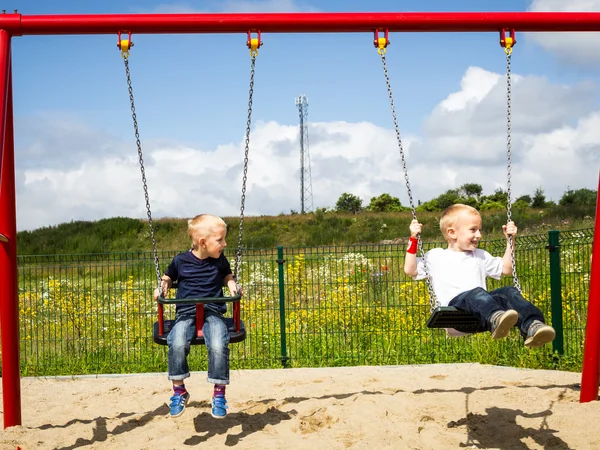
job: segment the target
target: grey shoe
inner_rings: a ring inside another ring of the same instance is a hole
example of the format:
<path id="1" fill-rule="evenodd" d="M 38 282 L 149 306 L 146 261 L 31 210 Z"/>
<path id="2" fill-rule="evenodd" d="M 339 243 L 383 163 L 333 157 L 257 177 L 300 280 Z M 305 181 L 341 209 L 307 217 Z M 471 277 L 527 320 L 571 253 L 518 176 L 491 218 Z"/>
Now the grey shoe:
<path id="1" fill-rule="evenodd" d="M 534 320 L 530 326 L 527 333 L 527 338 L 524 344 L 526 347 L 531 348 L 539 347 L 554 340 L 556 334 L 554 329 L 550 326 L 538 320 Z"/>
<path id="2" fill-rule="evenodd" d="M 490 319 L 492 338 L 495 339 L 501 339 L 507 337 L 512 327 L 517 323 L 518 319 L 518 314 L 515 310 L 500 311 L 493 313 Z"/>

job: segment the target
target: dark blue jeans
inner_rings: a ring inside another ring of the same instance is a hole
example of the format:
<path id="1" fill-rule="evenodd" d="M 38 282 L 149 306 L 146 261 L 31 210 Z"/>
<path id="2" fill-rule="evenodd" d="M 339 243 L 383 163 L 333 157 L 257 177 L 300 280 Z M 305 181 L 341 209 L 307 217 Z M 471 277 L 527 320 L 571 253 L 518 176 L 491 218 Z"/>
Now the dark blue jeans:
<path id="1" fill-rule="evenodd" d="M 207 379 L 209 383 L 225 385 L 229 384 L 230 360 L 230 350 L 228 346 L 230 338 L 229 331 L 222 314 L 205 307 L 205 322 L 203 326 L 203 334 L 208 353 L 208 375 Z M 182 380 L 190 376 L 190 372 L 187 360 L 190 349 L 190 343 L 196 332 L 195 323 L 195 315 L 187 315 L 176 318 L 176 322 L 167 337 L 168 351 L 168 379 L 173 380 Z"/>
<path id="2" fill-rule="evenodd" d="M 480 320 L 482 327 L 486 330 L 491 331 L 490 319 L 493 313 L 512 309 L 516 311 L 519 317 L 516 325 L 519 329 L 523 337 L 526 337 L 529 327 L 535 319 L 545 323 L 542 312 L 534 305 L 525 299 L 517 289 L 511 286 L 507 286 L 489 292 L 482 288 L 476 288 L 462 293 L 453 298 L 448 304 L 461 310 L 468 311 Z"/>

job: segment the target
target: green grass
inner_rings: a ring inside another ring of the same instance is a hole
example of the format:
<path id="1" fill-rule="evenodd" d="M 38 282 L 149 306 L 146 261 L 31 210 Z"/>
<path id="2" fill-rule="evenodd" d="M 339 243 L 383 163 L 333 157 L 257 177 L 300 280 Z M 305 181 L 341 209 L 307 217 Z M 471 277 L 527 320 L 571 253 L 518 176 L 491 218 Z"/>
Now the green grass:
<path id="1" fill-rule="evenodd" d="M 243 245 L 247 248 L 268 248 L 282 245 L 286 247 L 301 246 L 346 245 L 364 243 L 377 243 L 397 239 L 407 239 L 409 234 L 408 227 L 412 217 L 409 212 L 385 213 L 371 213 L 365 212 L 355 215 L 320 211 L 311 214 L 252 217 L 245 217 L 243 231 Z M 81 254 L 106 253 L 125 253 L 151 250 L 152 245 L 147 221 L 127 218 L 113 218 L 90 222 L 79 221 L 17 233 L 18 255 Z M 561 230 L 592 227 L 595 210 L 593 206 L 558 206 L 543 210 L 526 209 L 513 211 L 513 218 L 519 228 L 519 235 L 544 233 L 551 229 Z M 162 219 L 153 221 L 158 250 L 169 251 L 188 248 L 187 219 Z M 483 211 L 483 234 L 486 239 L 493 239 L 502 237 L 502 225 L 506 223 L 506 213 L 502 211 Z M 439 223 L 440 212 L 424 212 L 419 214 L 419 220 L 424 224 L 423 235 L 424 240 L 440 240 Z M 229 228 L 228 243 L 230 248 L 237 248 L 239 217 L 225 217 Z"/>
<path id="2" fill-rule="evenodd" d="M 473 362 L 521 367 L 577 371 L 581 369 L 583 335 L 585 328 L 589 274 L 589 258 L 593 233 L 588 229 L 561 233 L 562 309 L 564 328 L 564 355 L 555 354 L 551 345 L 532 351 L 525 348 L 517 332 L 513 331 L 507 340 L 493 341 L 487 333 L 458 339 L 448 339 L 443 331 L 426 329 L 425 323 L 429 315 L 429 300 L 424 283 L 407 279 L 402 270 L 404 245 L 358 245 L 299 248 L 285 248 L 284 261 L 281 266 L 273 249 L 248 250 L 244 256 L 240 278 L 245 291 L 242 312 L 248 335 L 244 342 L 232 345 L 232 369 L 281 367 L 285 353 L 288 367 L 302 367 Z M 156 305 L 151 294 L 155 284 L 152 258 L 138 252 L 120 254 L 20 257 L 19 262 L 19 285 L 22 375 L 60 375 L 94 373 L 154 372 L 166 370 L 166 348 L 153 343 L 151 334 L 152 324 L 156 319 Z M 551 321 L 550 280 L 545 235 L 518 238 L 517 269 L 526 296 L 539 307 Z M 197 370 L 206 370 L 206 349 L 197 347 L 191 352 L 190 363 Z M 506 245 L 503 240 L 482 242 L 483 247 L 496 254 Z M 490 289 L 511 283 L 510 277 L 490 284 Z M 283 300 L 286 324 L 282 331 L 280 313 Z M 278 284 L 280 266 L 283 271 L 283 285 Z M 285 337 L 285 352 L 281 348 Z"/>

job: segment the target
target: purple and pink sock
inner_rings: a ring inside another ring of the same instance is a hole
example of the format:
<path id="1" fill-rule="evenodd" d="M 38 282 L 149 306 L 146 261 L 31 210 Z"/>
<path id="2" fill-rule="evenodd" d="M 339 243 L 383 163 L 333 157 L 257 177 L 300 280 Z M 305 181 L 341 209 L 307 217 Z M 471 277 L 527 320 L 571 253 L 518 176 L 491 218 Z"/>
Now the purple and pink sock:
<path id="1" fill-rule="evenodd" d="M 225 397 L 225 389 L 226 389 L 225 385 L 221 385 L 215 384 L 214 388 L 214 392 L 213 397 Z"/>
<path id="2" fill-rule="evenodd" d="M 173 385 L 174 395 L 178 395 L 181 396 L 185 394 L 186 393 L 186 389 L 184 384 L 180 385 Z"/>

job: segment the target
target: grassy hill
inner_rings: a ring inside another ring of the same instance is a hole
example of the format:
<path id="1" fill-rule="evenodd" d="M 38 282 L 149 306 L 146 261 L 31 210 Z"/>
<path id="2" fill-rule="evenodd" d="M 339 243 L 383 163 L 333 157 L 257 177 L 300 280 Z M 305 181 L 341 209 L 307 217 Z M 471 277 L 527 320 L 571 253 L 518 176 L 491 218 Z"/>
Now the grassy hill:
<path id="1" fill-rule="evenodd" d="M 310 214 L 250 217 L 245 217 L 243 229 L 243 245 L 252 248 L 267 248 L 279 245 L 288 246 L 310 246 L 373 243 L 409 237 L 408 225 L 412 219 L 411 212 L 343 214 L 322 211 Z M 26 255 L 120 252 L 150 250 L 152 246 L 147 220 L 117 217 L 95 221 L 75 221 L 29 231 L 20 231 L 17 237 L 18 255 Z M 558 206 L 542 210 L 528 209 L 513 211 L 513 219 L 519 228 L 519 235 L 546 233 L 550 229 L 576 229 L 593 227 L 594 206 Z M 166 218 L 153 221 L 157 245 L 160 250 L 180 250 L 189 247 L 187 232 L 187 219 Z M 506 211 L 482 211 L 484 238 L 492 239 L 502 236 L 501 226 L 506 223 Z M 419 220 L 424 224 L 423 239 L 433 241 L 441 241 L 438 225 L 440 212 L 419 213 Z M 228 246 L 235 249 L 238 239 L 239 217 L 225 217 L 229 230 Z"/>

